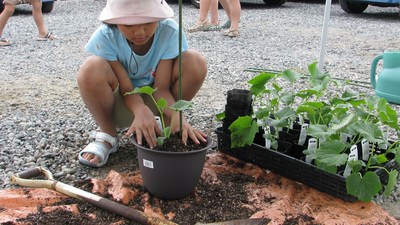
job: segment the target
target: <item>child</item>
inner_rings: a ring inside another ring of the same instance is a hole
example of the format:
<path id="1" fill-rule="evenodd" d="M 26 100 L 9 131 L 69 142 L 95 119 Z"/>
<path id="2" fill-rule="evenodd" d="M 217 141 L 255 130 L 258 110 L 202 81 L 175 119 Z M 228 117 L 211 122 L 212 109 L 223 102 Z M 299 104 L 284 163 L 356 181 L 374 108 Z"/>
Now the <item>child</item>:
<path id="1" fill-rule="evenodd" d="M 6 46 L 11 45 L 10 41 L 3 37 L 2 38 L 3 31 L 7 23 L 9 18 L 13 15 L 15 9 L 15 5 L 28 3 L 32 5 L 32 14 L 35 22 L 38 29 L 39 33 L 37 40 L 40 41 L 52 40 L 56 38 L 55 35 L 54 35 L 47 31 L 44 24 L 43 17 L 41 9 L 42 8 L 42 4 L 41 0 L 4 0 L 3 2 L 4 6 L 4 10 L 3 11 L 0 15 L 0 46 Z"/>
<path id="2" fill-rule="evenodd" d="M 107 162 L 109 154 L 117 151 L 118 145 L 117 128 L 130 127 L 124 136 L 135 134 L 139 145 L 144 139 L 152 149 L 156 146 L 156 137 L 161 134 L 154 117 L 156 113 L 147 96 L 135 94 L 131 95 L 123 95 L 137 87 L 149 85 L 158 90 L 154 93 L 156 99 L 163 97 L 171 105 L 178 100 L 178 55 L 179 51 L 178 42 L 179 31 L 177 23 L 171 19 L 174 13 L 165 0 L 107 0 L 107 4 L 100 14 L 99 18 L 104 24 L 99 27 L 92 36 L 86 46 L 86 50 L 93 54 L 86 59 L 78 72 L 77 79 L 80 92 L 84 102 L 97 123 L 101 131 L 95 135 L 95 141 L 86 146 L 79 154 L 80 163 L 94 167 L 101 167 Z M 198 51 L 188 49 L 186 38 L 182 37 L 182 98 L 189 101 L 193 98 L 202 85 L 207 73 L 207 67 L 204 59 Z M 182 137 L 184 144 L 190 137 L 195 143 L 206 142 L 206 133 L 195 129 L 183 118 L 183 128 Z M 164 116 L 173 133 L 179 131 L 179 113 L 167 109 Z"/>

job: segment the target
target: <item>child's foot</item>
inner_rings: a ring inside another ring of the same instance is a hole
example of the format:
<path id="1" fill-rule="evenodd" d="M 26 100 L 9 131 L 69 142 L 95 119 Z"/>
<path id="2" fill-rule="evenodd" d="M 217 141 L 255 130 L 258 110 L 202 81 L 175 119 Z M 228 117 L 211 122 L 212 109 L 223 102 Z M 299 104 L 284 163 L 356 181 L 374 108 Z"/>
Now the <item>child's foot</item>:
<path id="1" fill-rule="evenodd" d="M 53 40 L 57 38 L 55 35 L 50 32 L 49 32 L 43 37 L 39 37 L 38 36 L 37 41 L 42 41 Z"/>
<path id="2" fill-rule="evenodd" d="M 11 42 L 8 40 L 2 37 L 0 37 L 0 46 L 7 46 L 11 45 Z"/>

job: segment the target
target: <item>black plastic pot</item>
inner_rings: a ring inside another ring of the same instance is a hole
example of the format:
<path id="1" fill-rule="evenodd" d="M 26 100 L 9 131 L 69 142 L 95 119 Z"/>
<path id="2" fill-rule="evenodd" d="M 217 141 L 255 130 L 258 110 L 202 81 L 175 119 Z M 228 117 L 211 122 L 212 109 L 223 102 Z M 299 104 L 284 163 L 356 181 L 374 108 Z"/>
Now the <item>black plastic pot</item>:
<path id="1" fill-rule="evenodd" d="M 135 138 L 130 139 L 137 148 L 138 152 L 138 160 L 140 172 L 146 189 L 153 195 L 161 199 L 170 200 L 182 199 L 192 193 L 197 185 L 203 169 L 205 161 L 205 156 L 212 143 L 212 140 L 209 136 L 207 140 L 208 141 L 207 146 L 201 149 L 187 152 L 173 152 L 154 150 L 138 145 Z"/>
<path id="2" fill-rule="evenodd" d="M 241 109 L 245 109 L 251 107 L 252 101 L 252 94 L 249 90 L 241 89 L 233 89 L 227 91 L 227 105 L 234 108 Z"/>
<path id="3" fill-rule="evenodd" d="M 249 90 L 239 89 L 233 89 L 227 91 L 227 103 L 225 106 L 225 117 L 223 121 L 223 128 L 225 132 L 230 133 L 229 128 L 228 130 L 229 127 L 238 117 L 252 115 L 252 94 Z"/>

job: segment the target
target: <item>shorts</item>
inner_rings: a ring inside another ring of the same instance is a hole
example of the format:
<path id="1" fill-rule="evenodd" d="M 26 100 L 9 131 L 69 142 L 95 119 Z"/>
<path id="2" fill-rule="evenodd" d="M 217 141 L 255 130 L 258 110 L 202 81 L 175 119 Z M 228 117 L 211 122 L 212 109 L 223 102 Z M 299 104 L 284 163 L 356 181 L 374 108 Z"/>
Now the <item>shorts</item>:
<path id="1" fill-rule="evenodd" d="M 134 118 L 134 114 L 130 111 L 126 105 L 125 105 L 123 97 L 120 93 L 119 90 L 119 85 L 114 91 L 114 120 L 117 128 L 125 128 L 130 127 L 132 123 Z M 143 94 L 141 96 L 144 102 L 151 110 L 155 116 L 159 115 L 157 108 L 153 102 L 150 96 Z"/>
<path id="2" fill-rule="evenodd" d="M 4 0 L 3 3 L 4 4 L 15 5 L 24 4 L 28 4 L 28 3 L 30 4 L 35 1 L 41 1 L 39 0 Z"/>

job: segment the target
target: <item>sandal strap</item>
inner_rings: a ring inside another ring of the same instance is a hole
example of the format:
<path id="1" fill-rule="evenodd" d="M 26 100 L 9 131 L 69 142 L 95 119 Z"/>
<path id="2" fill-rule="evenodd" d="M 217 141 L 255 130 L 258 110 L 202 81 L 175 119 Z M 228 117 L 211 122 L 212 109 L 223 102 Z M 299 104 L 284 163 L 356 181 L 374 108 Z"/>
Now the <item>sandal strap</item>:
<path id="1" fill-rule="evenodd" d="M 99 142 L 91 142 L 86 148 L 82 150 L 80 154 L 87 153 L 93 154 L 100 158 L 100 163 L 102 163 L 106 161 L 107 158 L 108 160 L 108 156 L 111 150 L 106 144 Z"/>
<path id="2" fill-rule="evenodd" d="M 91 137 L 93 138 L 97 141 L 101 141 L 105 142 L 103 141 L 110 143 L 113 148 L 118 142 L 118 138 L 116 137 L 114 137 L 106 133 L 102 132 L 97 132 Z"/>

